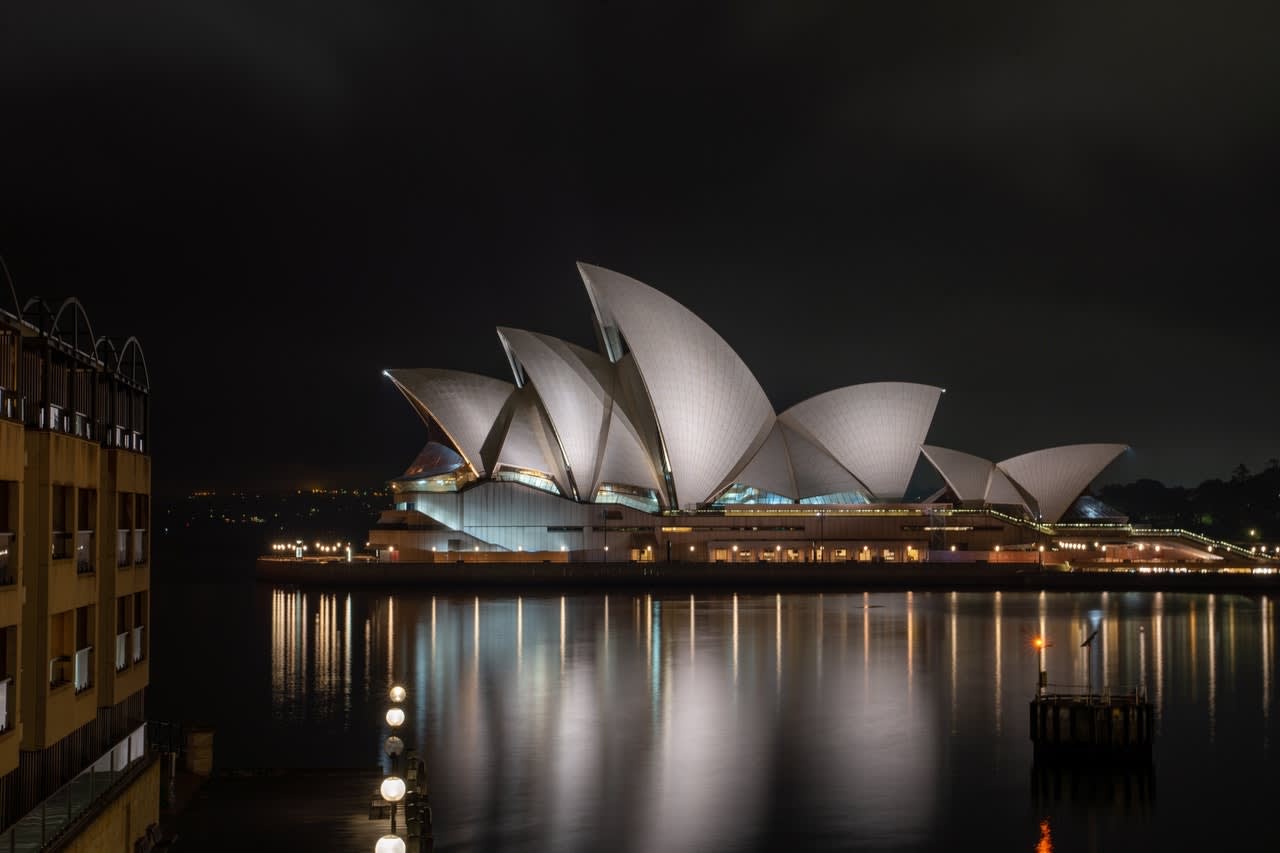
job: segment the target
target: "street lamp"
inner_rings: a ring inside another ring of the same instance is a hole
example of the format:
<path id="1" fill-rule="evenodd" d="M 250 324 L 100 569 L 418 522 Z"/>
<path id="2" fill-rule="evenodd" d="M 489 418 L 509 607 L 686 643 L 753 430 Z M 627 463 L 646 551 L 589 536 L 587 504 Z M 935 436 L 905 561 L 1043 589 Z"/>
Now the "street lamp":
<path id="1" fill-rule="evenodd" d="M 404 780 L 397 776 L 389 776 L 381 782 L 380 793 L 383 799 L 389 803 L 398 803 L 404 798 L 407 788 Z"/>
<path id="2" fill-rule="evenodd" d="M 384 750 L 388 756 L 394 760 L 404 751 L 404 743 L 402 739 L 393 735 L 388 738 L 384 745 Z"/>
<path id="3" fill-rule="evenodd" d="M 391 831 L 394 835 L 396 828 L 396 807 L 404 798 L 407 788 L 404 780 L 397 776 L 389 776 L 381 782 L 380 793 L 383 800 L 391 805 Z"/>
<path id="4" fill-rule="evenodd" d="M 393 728 L 397 728 L 403 724 L 405 719 L 405 712 L 400 707 L 393 707 L 386 712 L 385 718 L 388 725 Z"/>
<path id="5" fill-rule="evenodd" d="M 404 841 L 397 835 L 391 834 L 383 836 L 379 839 L 375 846 L 375 853 L 406 853 L 407 848 Z"/>
<path id="6" fill-rule="evenodd" d="M 403 702 L 405 699 L 407 694 L 406 690 L 402 686 L 397 684 L 391 687 L 389 693 L 391 701 L 397 703 Z"/>
<path id="7" fill-rule="evenodd" d="M 1038 658 L 1037 695 L 1043 696 L 1047 685 L 1047 675 L 1044 662 L 1045 648 L 1053 644 L 1047 642 L 1042 636 L 1035 636 L 1032 641 L 1033 647 L 1037 650 Z"/>

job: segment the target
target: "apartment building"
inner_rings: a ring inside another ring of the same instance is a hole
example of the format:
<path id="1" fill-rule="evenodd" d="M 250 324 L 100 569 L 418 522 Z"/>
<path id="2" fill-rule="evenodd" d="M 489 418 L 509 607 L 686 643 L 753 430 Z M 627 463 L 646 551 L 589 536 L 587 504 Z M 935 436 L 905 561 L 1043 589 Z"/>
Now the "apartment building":
<path id="1" fill-rule="evenodd" d="M 18 301 L 11 283 L 0 303 L 0 846 L 13 843 L 13 828 L 41 811 L 40 838 L 47 839 L 80 832 L 104 805 L 126 797 L 145 761 L 144 698 L 149 678 L 150 558 L 150 460 L 147 443 L 149 381 L 142 348 L 136 339 L 96 336 L 84 307 L 75 299 Z M 129 849 L 159 808 L 144 801 L 133 814 L 126 807 L 120 840 L 101 849 Z M 66 813 L 49 818 L 49 801 L 65 791 Z M 69 791 L 79 781 L 95 796 L 75 798 Z"/>

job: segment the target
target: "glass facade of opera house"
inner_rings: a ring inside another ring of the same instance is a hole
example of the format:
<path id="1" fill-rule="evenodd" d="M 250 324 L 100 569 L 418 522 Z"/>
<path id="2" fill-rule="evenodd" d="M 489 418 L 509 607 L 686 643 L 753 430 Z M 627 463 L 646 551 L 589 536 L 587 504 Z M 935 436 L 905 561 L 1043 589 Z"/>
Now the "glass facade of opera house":
<path id="1" fill-rule="evenodd" d="M 671 298 L 629 277 L 596 266 L 578 264 L 595 317 L 596 351 L 543 334 L 506 327 L 496 330 L 511 367 L 511 380 L 431 367 L 385 371 L 426 426 L 426 447 L 391 486 L 397 498 L 369 536 L 381 560 L 790 562 L 1031 561 L 1218 561 L 1235 556 L 1232 547 L 1187 532 L 1139 529 L 1086 493 L 1091 481 L 1127 447 L 1121 444 L 1080 444 L 1033 450 L 998 462 L 926 442 L 943 388 L 907 382 L 872 382 L 836 388 L 777 413 L 746 364 L 710 326 Z M 925 500 L 906 503 L 907 488 L 920 464 L 932 465 L 946 485 Z"/>

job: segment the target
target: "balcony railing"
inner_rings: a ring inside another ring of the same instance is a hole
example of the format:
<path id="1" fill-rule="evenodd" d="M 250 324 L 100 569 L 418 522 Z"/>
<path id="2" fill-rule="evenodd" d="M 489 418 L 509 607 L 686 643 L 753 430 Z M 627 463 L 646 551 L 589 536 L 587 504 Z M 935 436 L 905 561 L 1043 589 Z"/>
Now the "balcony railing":
<path id="1" fill-rule="evenodd" d="M 9 697 L 12 690 L 13 680 L 11 677 L 0 678 L 0 732 L 8 731 L 9 727 L 8 711 L 10 703 Z"/>
<path id="2" fill-rule="evenodd" d="M 8 389 L 0 388 L 0 417 L 12 420 L 25 421 L 25 398 Z"/>
<path id="3" fill-rule="evenodd" d="M 145 561 L 146 530 L 140 529 L 134 532 L 133 541 L 133 561 L 135 565 L 142 565 Z"/>
<path id="4" fill-rule="evenodd" d="M 117 425 L 104 427 L 104 444 L 110 448 L 119 448 L 144 452 L 143 434 L 135 430 L 131 430 Z"/>
<path id="5" fill-rule="evenodd" d="M 72 557 L 73 539 L 73 534 L 66 532 L 58 531 L 54 531 L 52 535 L 52 559 L 66 559 Z"/>
<path id="6" fill-rule="evenodd" d="M 144 655 L 143 642 L 144 638 L 143 634 L 144 630 L 144 626 L 139 625 L 132 629 L 133 640 L 132 645 L 132 662 L 136 663 L 143 660 Z"/>
<path id="7" fill-rule="evenodd" d="M 84 815 L 101 802 L 111 800 L 136 779 L 156 756 L 147 750 L 147 726 L 143 724 L 132 731 L 87 767 L 16 821 L 0 838 L 0 851 L 34 851 L 54 848 L 63 849 L 66 845 L 60 843 L 69 832 L 73 831 Z"/>
<path id="8" fill-rule="evenodd" d="M 93 646 L 88 646 L 77 651 L 74 657 L 74 685 L 76 694 L 86 690 L 92 686 L 92 658 Z"/>
<path id="9" fill-rule="evenodd" d="M 131 531 L 127 529 L 117 530 L 117 567 L 126 567 L 130 565 L 130 537 Z"/>
<path id="10" fill-rule="evenodd" d="M 14 549 L 14 533 L 5 531 L 0 533 L 0 586 L 12 585 L 15 581 L 15 576 L 11 568 L 10 554 Z"/>
<path id="11" fill-rule="evenodd" d="M 115 666 L 117 672 L 124 671 L 129 665 L 129 648 L 130 632 L 126 631 L 116 635 L 116 643 Z"/>
<path id="12" fill-rule="evenodd" d="M 94 572 L 94 531 L 80 531 L 75 534 L 75 555 L 78 574 L 85 574 Z"/>
<path id="13" fill-rule="evenodd" d="M 50 659 L 49 664 L 49 684 L 51 688 L 60 686 L 68 683 L 68 669 L 72 661 L 72 657 L 65 655 L 59 655 Z"/>

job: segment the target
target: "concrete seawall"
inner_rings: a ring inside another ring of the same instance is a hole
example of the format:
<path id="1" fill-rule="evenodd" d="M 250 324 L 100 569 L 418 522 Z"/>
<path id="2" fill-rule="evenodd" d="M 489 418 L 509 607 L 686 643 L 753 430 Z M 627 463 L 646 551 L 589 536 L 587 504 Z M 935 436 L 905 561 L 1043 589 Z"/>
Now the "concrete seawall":
<path id="1" fill-rule="evenodd" d="M 750 586 L 787 587 L 1100 590 L 1280 591 L 1280 575 L 1233 573 L 1150 573 L 1067 571 L 1061 568 L 979 563 L 911 563 L 897 564 L 827 563 L 500 563 L 324 562 L 263 557 L 257 560 L 256 575 L 263 582 L 324 587 L 375 586 L 442 588 L 516 587 L 529 588 L 667 587 L 738 588 Z"/>

